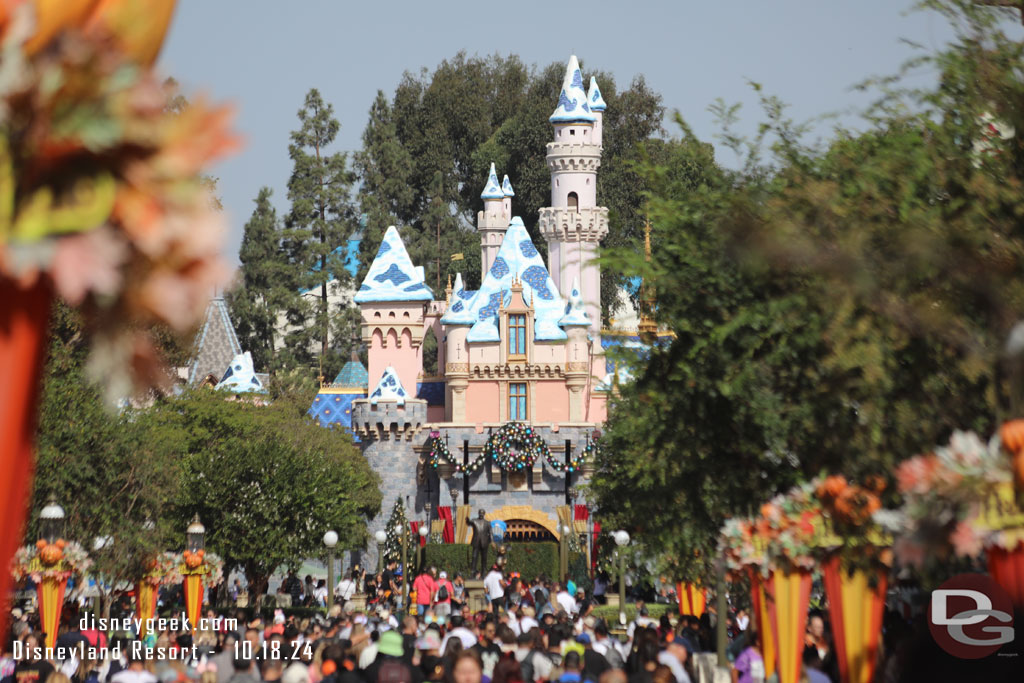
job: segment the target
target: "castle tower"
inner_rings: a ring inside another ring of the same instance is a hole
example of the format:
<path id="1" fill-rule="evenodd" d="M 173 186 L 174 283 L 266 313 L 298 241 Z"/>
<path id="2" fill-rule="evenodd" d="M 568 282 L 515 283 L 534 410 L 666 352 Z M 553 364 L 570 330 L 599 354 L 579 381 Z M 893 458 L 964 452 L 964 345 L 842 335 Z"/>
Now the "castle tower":
<path id="1" fill-rule="evenodd" d="M 457 275 L 452 296 L 441 322 L 445 327 L 445 354 L 446 360 L 445 371 L 447 395 L 446 408 L 446 419 L 453 422 L 464 422 L 466 418 L 466 392 L 469 382 L 469 353 L 467 343 L 467 334 L 477 318 L 470 310 L 469 304 L 475 292 L 466 292 L 460 271 Z"/>
<path id="2" fill-rule="evenodd" d="M 554 141 L 547 144 L 547 161 L 551 174 L 551 206 L 540 209 L 539 228 L 549 245 L 549 271 L 561 292 L 568 292 L 577 277 L 590 325 L 590 334 L 599 350 L 601 315 L 599 267 L 590 261 L 596 258 L 600 241 L 608 232 L 608 209 L 596 206 L 596 182 L 601 153 L 601 143 L 595 140 L 595 125 L 598 119 L 589 106 L 577 58 L 573 55 L 569 61 L 556 109 L 549 119 L 554 128 Z"/>
<path id="3" fill-rule="evenodd" d="M 489 175 L 481 197 L 484 201 L 484 210 L 478 213 L 477 226 L 481 241 L 481 280 L 485 277 L 500 247 L 511 218 L 511 198 L 514 194 L 506 176 L 505 181 L 508 191 L 507 195 L 497 178 L 495 166 L 492 162 L 490 168 Z"/>
<path id="4" fill-rule="evenodd" d="M 368 375 L 370 382 L 375 382 L 382 376 L 387 366 L 393 366 L 403 386 L 415 387 L 423 366 L 422 343 L 425 332 L 425 315 L 434 295 L 424 281 L 423 267 L 414 267 L 396 227 L 392 226 L 385 233 L 377 254 L 353 300 L 360 307 L 363 342 L 368 345 Z"/>
<path id="5" fill-rule="evenodd" d="M 591 366 L 588 359 L 588 347 L 587 332 L 591 324 L 585 309 L 585 304 L 581 295 L 578 278 L 574 278 L 571 289 L 568 294 L 568 301 L 565 313 L 558 322 L 559 326 L 565 329 L 568 339 L 566 354 L 566 385 L 569 391 L 569 422 L 583 422 L 585 418 L 585 410 L 584 391 L 591 372 Z"/>

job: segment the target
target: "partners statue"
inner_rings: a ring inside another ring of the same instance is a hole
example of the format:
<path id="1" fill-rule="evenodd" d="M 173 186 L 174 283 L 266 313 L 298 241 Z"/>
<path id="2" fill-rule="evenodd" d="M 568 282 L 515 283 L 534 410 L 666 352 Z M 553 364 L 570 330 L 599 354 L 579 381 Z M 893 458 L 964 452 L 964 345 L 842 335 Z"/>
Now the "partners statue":
<path id="1" fill-rule="evenodd" d="M 490 524 L 485 518 L 485 513 L 483 509 L 479 509 L 477 519 L 470 520 L 469 524 L 473 532 L 470 542 L 472 550 L 470 571 L 475 576 L 481 576 L 486 568 L 487 558 L 487 554 L 491 540 L 491 529 Z M 477 559 L 479 555 L 479 569 L 477 569 Z"/>

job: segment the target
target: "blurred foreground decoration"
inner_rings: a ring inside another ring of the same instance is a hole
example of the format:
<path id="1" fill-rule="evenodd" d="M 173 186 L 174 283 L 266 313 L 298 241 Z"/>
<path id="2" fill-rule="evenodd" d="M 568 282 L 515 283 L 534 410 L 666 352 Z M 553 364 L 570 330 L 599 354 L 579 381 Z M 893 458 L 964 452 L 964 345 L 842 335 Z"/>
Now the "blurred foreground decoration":
<path id="1" fill-rule="evenodd" d="M 80 309 L 91 344 L 90 374 L 100 379 L 109 402 L 161 385 L 167 380 L 147 329 L 161 323 L 185 335 L 198 319 L 212 290 L 230 273 L 220 254 L 224 226 L 199 175 L 210 162 L 231 151 L 238 141 L 229 128 L 232 112 L 198 100 L 179 114 L 167 110 L 167 94 L 151 67 L 161 46 L 174 9 L 173 0 L 0 0 L 0 379 L 0 559 L 7 566 L 22 534 L 29 494 L 41 372 L 50 310 L 55 296 Z M 9 596 L 11 574 L 0 571 L 0 596 Z M 0 635 L 5 630 L 6 608 L 0 604 Z"/>

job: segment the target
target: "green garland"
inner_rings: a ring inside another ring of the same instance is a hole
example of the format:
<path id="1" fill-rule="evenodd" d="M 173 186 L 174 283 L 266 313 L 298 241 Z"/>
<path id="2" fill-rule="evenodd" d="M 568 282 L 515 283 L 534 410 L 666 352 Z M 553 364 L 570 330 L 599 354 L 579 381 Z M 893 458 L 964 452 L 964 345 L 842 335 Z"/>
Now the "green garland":
<path id="1" fill-rule="evenodd" d="M 429 459 L 430 465 L 436 469 L 443 461 L 453 466 L 455 473 L 460 474 L 472 473 L 479 470 L 487 458 L 491 458 L 504 471 L 520 471 L 530 468 L 539 458 L 543 458 L 554 471 L 564 473 L 578 472 L 587 458 L 593 457 L 597 449 L 596 444 L 588 439 L 584 449 L 578 454 L 572 455 L 568 463 L 561 463 L 556 460 L 544 440 L 532 427 L 520 422 L 511 422 L 505 424 L 490 436 L 481 454 L 473 460 L 465 464 L 459 462 L 454 459 L 447 445 L 438 432 L 431 432 L 431 449 Z"/>

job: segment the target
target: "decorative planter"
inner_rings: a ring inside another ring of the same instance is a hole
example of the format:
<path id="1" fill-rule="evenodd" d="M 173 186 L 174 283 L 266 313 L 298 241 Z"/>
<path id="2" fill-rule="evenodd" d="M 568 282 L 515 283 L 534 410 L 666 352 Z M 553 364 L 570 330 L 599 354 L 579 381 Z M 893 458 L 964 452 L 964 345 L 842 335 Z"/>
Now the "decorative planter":
<path id="1" fill-rule="evenodd" d="M 825 588 L 831 610 L 831 620 L 841 679 L 844 683 L 869 683 L 873 680 L 880 637 L 887 585 L 887 574 L 883 571 L 871 572 L 860 568 L 851 573 L 842 568 L 839 557 L 833 557 L 824 563 L 823 573 Z"/>
<path id="2" fill-rule="evenodd" d="M 0 462 L 0 566 L 5 568 L 0 574 L 0 637 L 6 638 L 7 600 L 12 588 L 12 576 L 6 569 L 20 543 L 29 501 L 33 456 L 32 452 L 38 412 L 41 368 L 46 349 L 47 329 L 53 296 L 50 286 L 42 281 L 26 290 L 0 275 L 0 377 L 4 378 L 0 390 Z"/>
<path id="3" fill-rule="evenodd" d="M 680 615 L 689 615 L 700 616 L 705 612 L 706 606 L 706 596 L 704 588 L 696 583 L 681 582 L 677 584 L 677 592 Z"/>
<path id="4" fill-rule="evenodd" d="M 776 665 L 780 683 L 796 683 L 800 680 L 804 640 L 812 579 L 810 572 L 805 570 L 784 572 L 773 571 L 764 583 L 769 619 L 773 626 L 773 633 L 776 643 Z"/>
<path id="5" fill-rule="evenodd" d="M 146 580 L 142 580 L 136 584 L 136 612 L 141 624 L 138 636 L 140 639 L 144 638 L 147 632 L 147 622 L 155 616 L 158 594 L 158 586 Z"/>
<path id="6" fill-rule="evenodd" d="M 768 598 L 765 588 L 765 582 L 756 569 L 750 571 L 751 593 L 759 645 L 764 663 L 766 676 L 770 676 L 776 671 L 777 647 L 774 626 L 769 616 Z"/>
<path id="7" fill-rule="evenodd" d="M 53 649 L 57 638 L 66 587 L 68 582 L 67 578 L 61 579 L 46 577 L 37 586 L 37 592 L 41 625 L 45 633 L 45 647 Z"/>
<path id="8" fill-rule="evenodd" d="M 989 572 L 995 582 L 1001 586 L 1010 596 L 1016 608 L 1024 608 L 1024 540 L 1010 550 L 997 546 L 990 547 L 987 551 L 988 566 Z"/>

